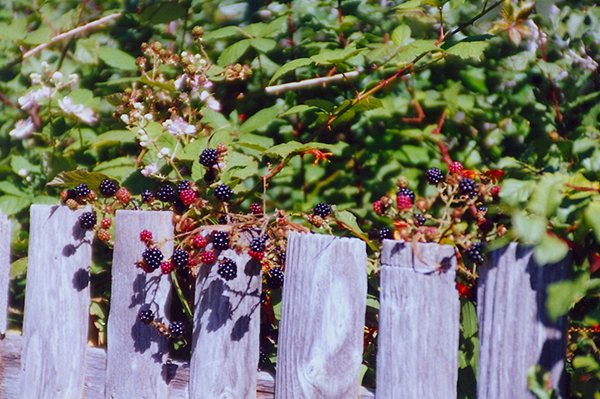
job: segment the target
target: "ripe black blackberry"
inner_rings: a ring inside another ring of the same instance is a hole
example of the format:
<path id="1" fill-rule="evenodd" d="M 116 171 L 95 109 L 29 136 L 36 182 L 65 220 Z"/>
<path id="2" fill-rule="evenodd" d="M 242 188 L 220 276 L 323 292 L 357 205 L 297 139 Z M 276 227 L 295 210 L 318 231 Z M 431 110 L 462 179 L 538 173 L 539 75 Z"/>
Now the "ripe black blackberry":
<path id="1" fill-rule="evenodd" d="M 101 195 L 108 198 L 114 196 L 117 191 L 117 186 L 115 182 L 109 179 L 105 179 L 103 180 L 102 180 L 99 186 L 99 191 Z"/>
<path id="2" fill-rule="evenodd" d="M 374 228 L 370 228 L 368 232 L 368 237 L 370 240 L 374 240 L 379 239 L 379 233 L 378 229 Z"/>
<path id="3" fill-rule="evenodd" d="M 261 236 L 263 237 L 257 237 L 252 239 L 249 245 L 250 250 L 257 252 L 263 251 L 265 250 L 266 236 Z"/>
<path id="4" fill-rule="evenodd" d="M 142 192 L 141 197 L 143 203 L 147 203 L 148 204 L 153 202 L 154 200 L 154 196 L 150 190 L 144 190 L 146 191 Z"/>
<path id="5" fill-rule="evenodd" d="M 284 283 L 284 275 L 281 269 L 279 268 L 272 268 L 267 272 L 266 279 L 267 285 L 272 289 L 278 289 L 282 287 Z"/>
<path id="6" fill-rule="evenodd" d="M 176 249 L 178 250 L 175 250 L 171 258 L 171 260 L 173 264 L 176 268 L 182 268 L 188 265 L 189 261 L 189 256 L 187 252 L 185 250 L 181 249 Z"/>
<path id="7" fill-rule="evenodd" d="M 167 184 L 160 187 L 156 193 L 156 198 L 163 202 L 169 202 L 173 199 L 175 192 L 174 188 L 170 185 Z"/>
<path id="8" fill-rule="evenodd" d="M 476 242 L 472 244 L 470 248 L 466 249 L 464 253 L 465 257 L 475 264 L 479 266 L 483 264 L 484 263 L 484 259 L 481 253 L 481 244 L 480 242 Z"/>
<path id="9" fill-rule="evenodd" d="M 220 263 L 217 273 L 224 279 L 230 281 L 236 278 L 237 274 L 237 264 L 232 259 L 228 258 L 224 258 L 224 260 Z"/>
<path id="10" fill-rule="evenodd" d="M 152 311 L 148 309 L 140 309 L 138 316 L 139 320 L 144 324 L 148 325 L 152 323 L 154 320 L 154 316 Z"/>
<path id="11" fill-rule="evenodd" d="M 178 197 L 174 197 L 172 200 L 172 206 L 176 213 L 183 213 L 188 207 L 183 203 L 182 199 Z"/>
<path id="12" fill-rule="evenodd" d="M 212 169 L 208 169 L 210 170 L 207 170 L 203 177 L 204 181 L 210 183 L 214 181 L 216 177 L 215 171 Z"/>
<path id="13" fill-rule="evenodd" d="M 85 230 L 90 230 L 96 225 L 97 219 L 95 213 L 91 212 L 85 212 L 79 216 L 78 221 L 81 228 Z"/>
<path id="14" fill-rule="evenodd" d="M 414 205 L 415 199 L 415 195 L 413 191 L 405 187 L 401 187 L 397 193 L 397 196 L 403 195 L 409 197 Z"/>
<path id="15" fill-rule="evenodd" d="M 208 149 L 203 150 L 199 158 L 199 163 L 208 168 L 210 168 L 214 166 L 217 162 L 218 158 L 218 152 L 216 149 L 212 149 L 206 148 Z"/>
<path id="16" fill-rule="evenodd" d="M 228 249 L 230 244 L 229 235 L 227 232 L 221 231 L 214 231 L 212 239 L 213 245 L 215 249 L 223 250 Z"/>
<path id="17" fill-rule="evenodd" d="M 171 338 L 179 338 L 183 336 L 185 332 L 184 323 L 179 321 L 174 321 L 176 322 L 172 322 L 169 326 L 169 334 Z"/>
<path id="18" fill-rule="evenodd" d="M 433 168 L 429 169 L 426 173 L 426 177 L 429 182 L 429 184 L 433 185 L 437 185 L 442 181 L 444 180 L 444 176 L 442 172 L 439 168 Z"/>
<path id="19" fill-rule="evenodd" d="M 386 227 L 382 228 L 381 228 L 378 233 L 378 237 L 380 240 L 389 239 L 393 239 L 393 235 L 392 231 L 388 228 L 384 228 Z"/>
<path id="20" fill-rule="evenodd" d="M 179 195 L 184 190 L 190 189 L 190 182 L 186 180 L 182 180 L 184 181 L 179 182 L 177 186 L 177 194 Z"/>
<path id="21" fill-rule="evenodd" d="M 161 263 L 163 260 L 164 256 L 160 250 L 155 247 L 148 248 L 142 253 L 142 258 L 148 268 L 152 270 L 155 270 L 159 268 Z"/>
<path id="22" fill-rule="evenodd" d="M 82 183 L 78 185 L 75 190 L 77 194 L 80 198 L 86 197 L 91 191 L 85 183 Z"/>
<path id="23" fill-rule="evenodd" d="M 232 197 L 233 193 L 233 191 L 229 186 L 221 184 L 214 189 L 214 194 L 217 199 L 221 201 L 227 201 Z"/>
<path id="24" fill-rule="evenodd" d="M 321 217 L 324 218 L 330 215 L 331 213 L 331 207 L 327 204 L 323 202 L 320 202 L 315 206 L 313 210 L 313 214 Z"/>
<path id="25" fill-rule="evenodd" d="M 224 225 L 231 223 L 232 223 L 231 217 L 228 216 L 224 214 L 220 216 L 219 215 L 218 222 L 219 224 Z"/>
<path id="26" fill-rule="evenodd" d="M 488 208 L 484 206 L 479 206 L 477 209 L 478 212 L 481 212 L 485 214 L 488 212 Z"/>
<path id="27" fill-rule="evenodd" d="M 276 256 L 279 264 L 284 265 L 285 265 L 286 257 L 286 251 L 279 248 L 278 248 L 276 252 Z"/>
<path id="28" fill-rule="evenodd" d="M 422 226 L 425 224 L 426 220 L 425 216 L 421 214 L 417 213 L 414 214 L 415 224 L 418 226 Z"/>
<path id="29" fill-rule="evenodd" d="M 476 183 L 473 179 L 469 178 L 462 178 L 459 184 L 459 188 L 462 194 L 466 194 L 470 195 L 475 192 L 475 191 L 477 187 Z"/>

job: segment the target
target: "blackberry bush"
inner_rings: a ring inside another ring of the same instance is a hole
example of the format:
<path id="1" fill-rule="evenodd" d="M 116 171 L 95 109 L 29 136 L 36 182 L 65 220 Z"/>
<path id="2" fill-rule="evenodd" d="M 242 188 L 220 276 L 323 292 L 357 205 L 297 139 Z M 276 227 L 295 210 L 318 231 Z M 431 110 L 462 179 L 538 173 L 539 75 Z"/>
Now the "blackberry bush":
<path id="1" fill-rule="evenodd" d="M 313 214 L 321 217 L 324 218 L 330 215 L 331 213 L 331 208 L 328 204 L 321 202 L 316 205 L 313 210 Z"/>
<path id="2" fill-rule="evenodd" d="M 278 268 L 272 268 L 267 272 L 266 277 L 266 282 L 270 289 L 278 289 L 282 287 L 284 283 L 284 276 L 283 272 L 280 268 L 276 267 Z"/>
<path id="3" fill-rule="evenodd" d="M 388 228 L 381 228 L 379 231 L 378 235 L 379 239 L 383 241 L 385 239 L 393 239 L 393 235 L 392 231 Z"/>
<path id="4" fill-rule="evenodd" d="M 175 250 L 171 258 L 171 260 L 173 264 L 176 268 L 182 268 L 188 265 L 189 259 L 189 255 L 186 251 L 181 249 L 176 249 L 178 250 Z"/>
<path id="5" fill-rule="evenodd" d="M 176 322 L 172 322 L 169 326 L 169 334 L 171 338 L 181 338 L 184 334 L 185 332 L 184 323 L 179 321 L 174 321 Z"/>
<path id="6" fill-rule="evenodd" d="M 75 190 L 78 196 L 82 198 L 86 197 L 91 191 L 85 183 L 82 183 L 78 185 Z"/>
<path id="7" fill-rule="evenodd" d="M 99 186 L 99 191 L 102 196 L 107 197 L 111 197 L 115 195 L 117 191 L 117 186 L 115 182 L 109 179 L 106 179 L 102 180 Z"/>
<path id="8" fill-rule="evenodd" d="M 152 311 L 148 309 L 140 309 L 138 316 L 139 320 L 144 324 L 148 325 L 152 323 L 154 320 L 154 315 Z"/>
<path id="9" fill-rule="evenodd" d="M 168 185 L 162 185 L 164 186 L 160 187 L 156 193 L 156 198 L 163 202 L 169 202 L 173 199 L 175 192 L 174 188 L 172 186 Z"/>
<path id="10" fill-rule="evenodd" d="M 228 281 L 235 279 L 237 275 L 237 264 L 232 259 L 228 258 L 224 258 L 222 262 L 219 264 L 218 273 L 222 278 Z"/>
<path id="11" fill-rule="evenodd" d="M 229 186 L 221 184 L 214 189 L 214 194 L 217 199 L 224 202 L 229 201 L 233 195 L 233 191 Z"/>
<path id="12" fill-rule="evenodd" d="M 160 250 L 155 247 L 148 248 L 142 253 L 142 258 L 148 268 L 152 270 L 155 270 L 159 268 L 163 260 L 164 256 Z"/>
<path id="13" fill-rule="evenodd" d="M 85 230 L 89 230 L 93 229 L 96 224 L 97 220 L 95 213 L 91 212 L 85 212 L 79 216 L 78 221 L 81 228 Z"/>
<path id="14" fill-rule="evenodd" d="M 265 247 L 266 237 L 262 236 L 264 237 L 257 237 L 252 239 L 249 245 L 249 248 L 253 251 L 257 252 L 264 251 Z"/>
<path id="15" fill-rule="evenodd" d="M 143 203 L 151 204 L 154 200 L 154 196 L 150 190 L 146 190 L 142 192 L 141 197 Z"/>
<path id="16" fill-rule="evenodd" d="M 208 149 L 203 150 L 199 158 L 199 163 L 207 168 L 211 168 L 212 167 L 217 163 L 218 157 L 218 151 L 214 149 L 210 149 L 206 148 Z"/>
<path id="17" fill-rule="evenodd" d="M 476 181 L 470 178 L 462 178 L 459 184 L 459 188 L 462 194 L 465 194 L 470 195 L 475 192 L 475 191 L 477 187 Z"/>
<path id="18" fill-rule="evenodd" d="M 444 176 L 442 172 L 439 168 L 432 168 L 427 171 L 426 176 L 427 179 L 430 185 L 438 185 L 440 182 L 444 180 Z"/>
<path id="19" fill-rule="evenodd" d="M 213 245 L 216 249 L 223 250 L 228 249 L 230 245 L 230 241 L 228 232 L 218 231 L 214 231 L 212 239 Z"/>

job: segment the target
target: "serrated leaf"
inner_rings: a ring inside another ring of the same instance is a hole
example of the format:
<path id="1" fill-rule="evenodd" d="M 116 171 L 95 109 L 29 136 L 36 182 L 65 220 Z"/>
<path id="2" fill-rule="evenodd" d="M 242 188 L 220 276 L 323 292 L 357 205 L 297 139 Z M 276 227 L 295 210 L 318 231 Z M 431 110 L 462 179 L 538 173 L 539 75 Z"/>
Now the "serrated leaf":
<path id="1" fill-rule="evenodd" d="M 121 70 L 128 71 L 137 71 L 138 68 L 135 62 L 135 58 L 129 54 L 119 49 L 107 47 L 99 47 L 96 51 L 99 58 L 104 62 L 111 67 Z"/>
<path id="2" fill-rule="evenodd" d="M 301 67 L 305 67 L 314 63 L 314 61 L 308 58 L 298 58 L 287 63 L 277 70 L 271 79 L 269 83 L 271 85 L 280 77 Z"/>
<path id="3" fill-rule="evenodd" d="M 272 35 L 276 35 L 276 34 L 285 32 L 286 28 L 287 28 L 288 16 L 282 16 L 272 21 L 266 26 L 258 33 L 258 37 L 266 37 Z"/>
<path id="4" fill-rule="evenodd" d="M 356 42 L 351 42 L 346 48 L 342 49 L 323 49 L 320 53 L 310 58 L 317 64 L 336 64 L 341 63 L 354 56 L 366 50 L 367 49 L 356 49 Z"/>
<path id="5" fill-rule="evenodd" d="M 230 155 L 227 162 L 227 166 L 221 177 L 223 182 L 226 184 L 233 180 L 244 180 L 258 173 L 258 163 L 254 157 L 233 151 Z"/>
<path id="6" fill-rule="evenodd" d="M 584 296 L 585 292 L 585 287 L 590 278 L 589 273 L 586 272 L 582 274 L 574 281 L 569 280 L 565 280 L 550 284 L 547 290 L 547 300 L 546 305 L 549 317 L 554 321 L 555 321 L 561 316 L 567 313 L 576 300 Z"/>
<path id="7" fill-rule="evenodd" d="M 407 44 L 411 36 L 411 28 L 407 25 L 401 25 L 396 27 L 392 33 L 391 38 L 393 43 L 397 46 L 402 46 Z"/>
<path id="8" fill-rule="evenodd" d="M 483 41 L 462 41 L 445 50 L 445 53 L 458 56 L 463 59 L 475 58 L 476 60 L 480 61 L 480 59 L 488 45 L 488 43 Z"/>
<path id="9" fill-rule="evenodd" d="M 261 22 L 257 22 L 246 26 L 240 29 L 244 32 L 245 32 L 248 36 L 255 37 L 267 26 L 265 23 Z"/>
<path id="10" fill-rule="evenodd" d="M 0 24 L 0 38 L 5 40 L 14 41 L 21 41 L 26 37 L 27 33 L 27 18 L 14 18 L 10 24 L 6 24 L 4 23 Z"/>
<path id="11" fill-rule="evenodd" d="M 372 97 L 366 97 L 368 98 L 364 98 L 353 107 L 356 113 L 357 112 L 362 112 L 371 110 L 383 107 L 383 103 L 379 99 Z"/>
<path id="12" fill-rule="evenodd" d="M 65 172 L 61 172 L 50 182 L 46 185 L 52 186 L 69 188 L 67 187 L 75 187 L 82 183 L 86 183 L 91 190 L 97 191 L 100 183 L 103 180 L 109 178 L 106 174 L 95 172 L 89 172 L 83 168 Z"/>
<path id="13" fill-rule="evenodd" d="M 96 141 L 94 144 L 94 147 L 107 142 L 136 143 L 135 136 L 131 131 L 127 130 L 112 130 L 101 134 L 97 136 Z"/>
<path id="14" fill-rule="evenodd" d="M 9 194 L 20 197 L 27 197 L 27 194 L 22 191 L 12 183 L 8 181 L 0 181 L 0 191 L 5 192 L 3 193 Z"/>
<path id="15" fill-rule="evenodd" d="M 43 43 L 50 42 L 52 37 L 54 36 L 54 32 L 49 27 L 44 25 L 34 31 L 28 33 L 23 42 L 30 45 L 38 45 Z"/>
<path id="16" fill-rule="evenodd" d="M 13 280 L 18 277 L 25 274 L 27 270 L 28 264 L 28 257 L 23 257 L 11 263 L 9 275 L 10 280 Z"/>
<path id="17" fill-rule="evenodd" d="M 370 47 L 371 49 L 366 55 L 367 58 L 373 61 L 380 59 L 386 61 L 388 60 L 397 54 L 398 50 L 397 46 L 392 43 L 388 42 L 389 43 L 371 45 Z"/>
<path id="18" fill-rule="evenodd" d="M 358 225 L 357 221 L 356 216 L 345 210 L 340 212 L 336 211 L 334 214 L 334 218 L 339 222 L 343 223 L 345 228 L 349 229 L 353 234 L 360 238 L 365 239 L 366 237 L 362 230 Z"/>
<path id="19" fill-rule="evenodd" d="M 175 92 L 176 90 L 175 86 L 172 85 L 164 82 L 155 81 L 150 79 L 145 76 L 139 77 L 139 81 L 144 84 L 160 88 L 165 90 L 171 93 Z"/>
<path id="20" fill-rule="evenodd" d="M 534 247 L 534 260 L 540 265 L 551 264 L 556 263 L 564 259 L 567 255 L 569 251 L 568 244 L 557 236 L 546 233 L 539 244 Z"/>
<path id="21" fill-rule="evenodd" d="M 505 179 L 502 185 L 502 189 L 500 192 L 500 196 L 504 201 L 510 205 L 516 206 L 528 200 L 530 196 L 534 190 L 536 186 L 536 181 L 532 180 Z"/>
<path id="22" fill-rule="evenodd" d="M 394 8 L 394 9 L 401 10 L 417 8 L 425 1 L 423 0 L 409 0 L 395 7 Z"/>
<path id="23" fill-rule="evenodd" d="M 544 216 L 536 215 L 529 215 L 521 211 L 516 211 L 512 217 L 513 225 L 516 232 L 526 244 L 539 244 L 545 236 L 548 222 Z"/>
<path id="24" fill-rule="evenodd" d="M 253 47 L 257 50 L 265 53 L 272 50 L 276 45 L 276 41 L 272 39 L 262 38 L 253 38 L 255 39 L 250 39 L 250 43 L 252 47 Z"/>
<path id="25" fill-rule="evenodd" d="M 226 48 L 221 54 L 218 59 L 217 64 L 223 67 L 233 64 L 240 59 L 251 45 L 251 39 L 244 39 L 237 42 Z"/>
<path id="26" fill-rule="evenodd" d="M 202 123 L 208 124 L 215 129 L 217 129 L 227 125 L 231 125 L 231 122 L 226 119 L 224 115 L 219 112 L 213 110 L 209 108 L 204 108 L 202 112 L 203 114 Z"/>
<path id="27" fill-rule="evenodd" d="M 561 192 L 565 183 L 566 177 L 561 175 L 545 175 L 536 186 L 536 187 L 526 208 L 531 212 L 532 212 L 542 215 L 549 216 L 555 212 L 562 200 Z"/>
<path id="28" fill-rule="evenodd" d="M 237 35 L 242 31 L 236 26 L 227 26 L 204 34 L 203 38 L 205 41 L 213 39 L 221 39 L 231 37 Z"/>
<path id="29" fill-rule="evenodd" d="M 166 2 L 164 3 L 151 5 L 143 9 L 138 15 L 140 21 L 152 24 L 161 24 L 177 20 L 185 17 L 188 11 L 188 7 L 185 2 L 177 3 L 179 2 Z"/>
<path id="30" fill-rule="evenodd" d="M 249 133 L 247 133 L 240 136 L 238 140 L 234 144 L 234 145 L 252 149 L 257 151 L 264 152 L 273 145 L 273 139 L 270 138 Z"/>
<path id="31" fill-rule="evenodd" d="M 35 165 L 30 163 L 28 159 L 22 156 L 18 155 L 12 155 L 10 165 L 12 170 L 15 174 L 19 174 L 20 170 L 25 170 L 31 172 L 40 172 L 41 170 L 39 165 Z"/>
<path id="32" fill-rule="evenodd" d="M 16 214 L 27 208 L 31 205 L 31 200 L 28 198 L 20 196 L 4 195 L 0 197 L 0 210 L 6 215 L 11 216 Z"/>
<path id="33" fill-rule="evenodd" d="M 300 113 L 313 109 L 319 109 L 318 107 L 306 105 L 307 104 L 300 104 L 302 105 L 297 105 L 292 107 L 286 111 L 278 115 L 278 117 L 282 117 L 293 114 Z"/>
<path id="34" fill-rule="evenodd" d="M 584 218 L 587 225 L 591 227 L 596 237 L 597 242 L 600 242 L 600 201 L 596 200 L 591 202 L 587 207 L 584 213 Z"/>
<path id="35" fill-rule="evenodd" d="M 396 57 L 397 61 L 405 63 L 413 61 L 415 57 L 419 56 L 424 53 L 442 51 L 439 47 L 435 46 L 435 40 L 416 40 L 408 44 L 399 48 Z"/>
<path id="36" fill-rule="evenodd" d="M 316 98 L 317 99 L 310 99 L 305 101 L 305 104 L 311 106 L 317 107 L 329 113 L 331 113 L 335 110 L 336 106 L 335 104 L 330 101 L 325 100 Z"/>
<path id="37" fill-rule="evenodd" d="M 279 106 L 276 105 L 271 107 L 262 109 L 252 116 L 245 121 L 239 129 L 239 133 L 249 133 L 253 132 L 257 130 L 262 130 L 268 126 L 272 121 L 276 119 L 280 109 Z"/>
<path id="38" fill-rule="evenodd" d="M 102 163 L 98 165 L 94 168 L 94 171 L 106 174 L 110 176 L 115 179 L 122 181 L 129 175 L 135 171 L 135 157 L 119 157 Z M 87 185 L 91 188 L 90 184 Z"/>

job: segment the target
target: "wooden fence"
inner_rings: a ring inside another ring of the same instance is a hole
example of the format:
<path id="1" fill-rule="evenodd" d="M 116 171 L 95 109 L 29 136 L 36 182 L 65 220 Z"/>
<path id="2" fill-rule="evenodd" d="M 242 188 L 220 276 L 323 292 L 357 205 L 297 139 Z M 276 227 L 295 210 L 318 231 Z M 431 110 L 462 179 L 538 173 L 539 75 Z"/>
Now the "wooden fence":
<path id="1" fill-rule="evenodd" d="M 169 361 L 166 338 L 136 319 L 141 306 L 150 306 L 164 322 L 171 316 L 165 313 L 171 297 L 169 277 L 159 273 L 147 274 L 135 266 L 145 247 L 139 239 L 139 231 L 149 229 L 157 242 L 174 237 L 171 212 L 116 211 L 111 306 L 107 329 L 107 350 L 87 346 L 90 296 L 91 233 L 80 230 L 77 219 L 84 210 L 72 211 L 65 207 L 32 205 L 23 335 L 6 334 L 6 312 L 0 313 L 0 398 L 208 398 L 231 399 L 254 398 L 374 398 L 375 394 L 359 386 L 367 290 L 366 249 L 362 240 L 295 233 L 289 233 L 276 377 L 258 371 L 261 274 L 260 265 L 247 255 L 228 250 L 221 255 L 235 259 L 240 266 L 237 279 L 227 282 L 218 277 L 214 268 L 197 280 L 191 362 Z M 410 243 L 387 241 L 383 245 L 377 363 L 377 399 L 457 399 L 460 304 L 455 282 L 456 259 L 453 247 L 419 243 L 415 254 Z M 564 264 L 536 266 L 531 251 L 513 244 L 493 254 L 480 272 L 478 307 L 480 350 L 477 390 L 479 399 L 510 399 L 533 398 L 527 387 L 527 370 L 536 363 L 552 371 L 553 383 L 564 395 L 565 318 L 553 324 L 545 315 L 546 284 L 564 277 Z M 0 306 L 7 306 L 10 230 L 10 220 L 0 215 Z M 173 250 L 171 239 L 161 248 L 168 258 Z"/>

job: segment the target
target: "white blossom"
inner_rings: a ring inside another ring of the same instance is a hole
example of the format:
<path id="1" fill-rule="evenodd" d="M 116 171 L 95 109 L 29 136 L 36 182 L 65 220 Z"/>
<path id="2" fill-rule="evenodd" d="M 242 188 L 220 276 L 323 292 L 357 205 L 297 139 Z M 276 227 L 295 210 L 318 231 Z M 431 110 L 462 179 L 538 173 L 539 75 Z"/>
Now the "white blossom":
<path id="1" fill-rule="evenodd" d="M 130 122 L 129 116 L 126 114 L 124 114 L 120 116 L 120 118 L 124 123 L 129 124 Z"/>
<path id="2" fill-rule="evenodd" d="M 186 134 L 189 135 L 196 133 L 196 127 L 187 123 L 180 117 L 176 117 L 167 124 L 167 129 L 172 135 L 179 136 Z"/>
<path id="3" fill-rule="evenodd" d="M 31 73 L 30 76 L 32 86 L 34 86 L 42 83 L 42 75 L 37 73 Z"/>
<path id="4" fill-rule="evenodd" d="M 36 105 L 38 100 L 44 98 L 50 98 L 52 94 L 50 87 L 43 87 L 35 91 L 32 90 L 28 92 L 23 96 L 18 99 L 19 104 L 21 105 L 21 109 L 26 110 Z"/>
<path id="5" fill-rule="evenodd" d="M 161 149 L 158 155 L 158 158 L 162 159 L 163 158 L 168 157 L 170 153 L 170 149 L 166 147 L 165 147 Z"/>
<path id="6" fill-rule="evenodd" d="M 71 98 L 66 95 L 62 100 L 58 100 L 60 108 L 67 114 L 72 113 L 77 117 L 83 122 L 89 124 L 97 122 L 97 117 L 95 117 L 92 109 L 81 104 L 74 104 Z"/>
<path id="7" fill-rule="evenodd" d="M 60 83 L 64 78 L 64 75 L 59 71 L 55 71 L 57 72 L 54 72 L 51 78 L 52 82 L 56 84 Z"/>
<path id="8" fill-rule="evenodd" d="M 31 136 L 35 129 L 35 126 L 33 122 L 31 116 L 26 120 L 21 120 L 17 121 L 13 130 L 9 132 L 9 135 L 17 139 L 24 139 Z"/>
<path id="9" fill-rule="evenodd" d="M 141 174 L 147 177 L 158 173 L 158 168 L 156 163 L 152 163 L 141 170 Z"/>
<path id="10" fill-rule="evenodd" d="M 203 91 L 200 96 L 200 100 L 202 101 L 206 101 L 206 103 L 207 107 L 215 111 L 219 111 L 221 110 L 221 106 L 220 104 L 214 97 L 210 96 L 210 93 L 206 91 Z"/>

